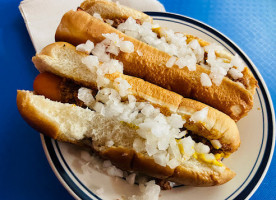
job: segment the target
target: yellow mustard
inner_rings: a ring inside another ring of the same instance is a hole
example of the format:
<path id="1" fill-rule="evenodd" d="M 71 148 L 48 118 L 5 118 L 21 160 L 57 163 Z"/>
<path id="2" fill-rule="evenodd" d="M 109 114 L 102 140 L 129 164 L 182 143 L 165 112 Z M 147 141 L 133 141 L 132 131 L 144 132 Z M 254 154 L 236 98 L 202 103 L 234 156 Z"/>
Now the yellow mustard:
<path id="1" fill-rule="evenodd" d="M 210 160 L 206 159 L 205 154 L 197 153 L 195 152 L 193 155 L 193 157 L 197 159 L 198 160 L 214 165 L 219 166 L 224 166 L 223 163 L 219 162 L 217 159 L 220 159 L 222 155 L 220 154 L 216 154 L 215 157 L 216 159 Z"/>
<path id="2" fill-rule="evenodd" d="M 120 121 L 122 124 L 136 130 L 140 128 L 134 124 L 125 122 L 124 121 Z"/>

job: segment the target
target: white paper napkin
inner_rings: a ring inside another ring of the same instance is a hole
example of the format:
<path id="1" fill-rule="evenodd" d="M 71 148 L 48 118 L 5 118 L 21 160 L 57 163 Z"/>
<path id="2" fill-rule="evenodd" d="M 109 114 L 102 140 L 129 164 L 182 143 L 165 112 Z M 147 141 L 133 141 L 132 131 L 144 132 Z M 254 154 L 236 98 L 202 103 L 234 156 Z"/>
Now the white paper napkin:
<path id="1" fill-rule="evenodd" d="M 27 29 L 33 44 L 36 52 L 40 52 L 42 48 L 49 44 L 54 42 L 54 37 L 56 29 L 64 13 L 72 9 L 74 10 L 80 5 L 83 0 L 25 0 L 20 3 L 19 9 L 24 19 Z M 164 6 L 156 0 L 119 0 L 118 2 L 123 5 L 131 7 L 141 11 L 158 11 L 165 12 Z"/>

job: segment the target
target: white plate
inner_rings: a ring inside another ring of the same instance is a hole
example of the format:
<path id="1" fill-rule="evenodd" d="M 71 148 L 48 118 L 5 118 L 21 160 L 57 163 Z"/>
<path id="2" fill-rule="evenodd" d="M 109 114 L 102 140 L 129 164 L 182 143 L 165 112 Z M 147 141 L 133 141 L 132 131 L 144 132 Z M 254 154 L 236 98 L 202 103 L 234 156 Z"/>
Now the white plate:
<path id="1" fill-rule="evenodd" d="M 254 106 L 247 116 L 238 122 L 241 138 L 241 145 L 238 151 L 225 160 L 226 165 L 237 173 L 236 177 L 228 183 L 216 187 L 200 188 L 184 186 L 174 188 L 169 191 L 162 191 L 160 199 L 181 199 L 185 197 L 185 199 L 196 199 L 203 198 L 206 200 L 210 199 L 214 200 L 229 199 L 245 199 L 250 197 L 258 187 L 265 175 L 271 160 L 274 148 L 274 141 L 275 137 L 274 132 L 275 120 L 270 96 L 266 86 L 262 78 L 257 69 L 248 57 L 230 40 L 218 31 L 203 23 L 193 19 L 179 15 L 169 13 L 149 12 L 148 14 L 153 16 L 154 20 L 162 26 L 168 27 L 176 31 L 184 32 L 192 34 L 211 42 L 219 43 L 227 49 L 231 54 L 238 53 L 239 55 L 251 70 L 258 81 L 259 87 L 254 97 Z M 82 171 L 81 166 L 85 164 L 80 158 L 81 150 L 73 145 L 57 142 L 45 136 L 41 136 L 42 142 L 46 155 L 51 166 L 56 175 L 64 186 L 75 198 L 88 199 L 120 199 L 124 196 L 129 196 L 132 194 L 137 194 L 139 190 L 137 185 L 131 186 L 121 179 L 110 177 L 95 170 L 87 171 Z M 97 196 L 95 191 L 99 188 L 104 188 L 104 194 Z"/>

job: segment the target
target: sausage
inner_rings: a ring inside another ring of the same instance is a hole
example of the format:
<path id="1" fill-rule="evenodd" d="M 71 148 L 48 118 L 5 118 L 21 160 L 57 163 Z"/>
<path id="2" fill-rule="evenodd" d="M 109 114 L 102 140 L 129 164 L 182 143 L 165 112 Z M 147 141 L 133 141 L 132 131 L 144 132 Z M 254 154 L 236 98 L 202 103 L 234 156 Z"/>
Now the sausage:
<path id="1" fill-rule="evenodd" d="M 48 72 L 43 72 L 38 75 L 35 79 L 33 85 L 34 90 L 36 94 L 43 95 L 47 98 L 52 100 L 54 101 L 58 101 L 63 103 L 67 103 L 74 104 L 81 107 L 86 107 L 82 101 L 78 99 L 78 90 L 81 86 L 74 82 L 70 80 L 56 75 Z M 94 97 L 96 93 L 95 91 L 94 91 L 93 92 Z"/>
<path id="2" fill-rule="evenodd" d="M 60 89 L 61 81 L 62 83 L 62 78 L 51 73 L 45 72 L 41 73 L 35 78 L 33 85 L 33 88 L 36 94 L 43 95 L 47 98 L 48 98 L 55 101 L 61 101 L 62 99 L 62 95 Z"/>

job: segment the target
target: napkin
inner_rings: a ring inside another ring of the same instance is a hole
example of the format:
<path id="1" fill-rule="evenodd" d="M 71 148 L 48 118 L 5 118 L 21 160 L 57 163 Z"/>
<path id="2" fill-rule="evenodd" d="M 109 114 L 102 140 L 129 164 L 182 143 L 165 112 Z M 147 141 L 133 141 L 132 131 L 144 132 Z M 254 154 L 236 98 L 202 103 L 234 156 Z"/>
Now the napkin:
<path id="1" fill-rule="evenodd" d="M 56 29 L 64 13 L 72 9 L 74 10 L 80 5 L 83 0 L 25 0 L 20 3 L 19 8 L 26 25 L 29 34 L 36 52 L 41 52 L 42 48 L 51 43 L 55 42 L 54 37 Z M 118 2 L 123 5 L 142 11 L 157 11 L 164 12 L 165 10 L 163 5 L 159 1 L 155 0 L 119 0 Z"/>

